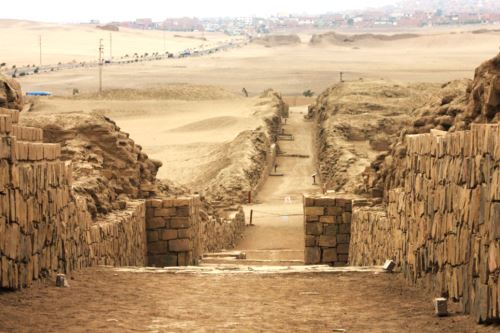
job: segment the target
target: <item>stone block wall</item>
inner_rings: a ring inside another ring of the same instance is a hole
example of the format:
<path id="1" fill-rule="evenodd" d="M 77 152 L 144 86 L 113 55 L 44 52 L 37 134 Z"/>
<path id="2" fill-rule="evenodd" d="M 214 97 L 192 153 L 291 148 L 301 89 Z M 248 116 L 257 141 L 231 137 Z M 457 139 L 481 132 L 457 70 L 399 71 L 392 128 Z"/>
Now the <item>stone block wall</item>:
<path id="1" fill-rule="evenodd" d="M 202 206 L 201 200 L 199 196 L 175 198 L 151 199 L 146 202 L 147 210 L 146 219 L 148 258 L 148 265 L 157 267 L 172 266 L 182 266 L 197 265 L 204 252 L 217 251 L 233 247 L 243 232 L 245 225 L 244 212 L 240 209 L 224 217 L 208 215 Z"/>
<path id="2" fill-rule="evenodd" d="M 81 199 L 77 199 L 77 211 L 74 219 L 70 219 L 71 223 L 64 230 L 63 238 L 65 271 L 69 272 L 74 270 L 97 265 L 118 266 L 145 266 L 147 262 L 146 251 L 145 215 L 146 211 L 145 202 L 141 200 L 127 201 L 124 209 L 115 211 L 96 221 L 92 220 L 86 209 L 86 205 Z"/>
<path id="3" fill-rule="evenodd" d="M 192 197 L 178 198 L 157 199 L 147 200 L 146 225 L 147 232 L 148 264 L 150 266 L 162 267 L 167 266 L 183 266 L 196 265 L 202 253 L 200 242 L 200 217 L 199 219 L 200 199 L 197 195 Z"/>
<path id="4" fill-rule="evenodd" d="M 402 173 L 404 186 L 390 190 L 388 205 L 384 211 L 353 210 L 352 242 L 350 248 L 350 259 L 352 265 L 381 264 L 386 258 L 393 258 L 409 281 L 433 290 L 436 296 L 443 295 L 459 303 L 465 313 L 472 313 L 479 322 L 500 320 L 500 129 L 498 124 L 472 125 L 471 130 L 446 134 L 437 133 L 406 136 L 406 166 Z"/>
<path id="5" fill-rule="evenodd" d="M 182 198 L 169 198 L 154 200 L 119 200 L 113 210 L 94 220 L 88 209 L 88 198 L 79 196 L 72 189 L 73 176 L 71 163 L 61 161 L 61 145 L 43 143 L 43 131 L 38 128 L 18 126 L 19 111 L 0 109 L 0 288 L 17 289 L 30 286 L 33 281 L 59 273 L 70 273 L 74 270 L 96 265 L 135 266 L 153 265 L 160 266 L 195 265 L 204 251 L 215 251 L 232 246 L 242 233 L 245 225 L 244 213 L 241 209 L 231 213 L 211 215 L 201 209 L 201 201 L 198 196 Z"/>
<path id="6" fill-rule="evenodd" d="M 0 288 L 17 289 L 30 286 L 33 281 L 57 273 L 69 273 L 74 269 L 100 264 L 113 265 L 144 265 L 146 257 L 145 220 L 145 202 L 129 202 L 126 209 L 114 212 L 103 219 L 93 222 L 84 201 L 76 197 L 72 191 L 72 171 L 71 164 L 60 161 L 61 147 L 57 144 L 46 144 L 41 142 L 43 134 L 39 129 L 16 125 L 20 113 L 8 110 L 0 112 Z"/>
<path id="7" fill-rule="evenodd" d="M 203 253 L 212 252 L 217 252 L 226 249 L 233 248 L 241 237 L 245 228 L 245 216 L 243 211 L 241 208 L 235 211 L 224 212 L 224 213 L 221 217 L 219 212 L 216 216 L 207 214 L 207 212 L 200 208 L 200 240 Z"/>
<path id="8" fill-rule="evenodd" d="M 305 241 L 305 264 L 327 264 L 335 266 L 345 266 L 348 261 L 349 244 L 351 235 L 351 215 L 353 202 L 352 197 L 346 196 L 322 196 L 306 195 L 304 198 L 304 219 Z"/>
<path id="9" fill-rule="evenodd" d="M 349 261 L 351 265 L 358 266 L 364 266 L 381 265 L 388 259 L 394 259 L 395 248 L 394 247 L 394 228 L 387 214 L 385 207 L 357 207 L 353 209 L 351 233 L 351 240 L 349 254 Z"/>

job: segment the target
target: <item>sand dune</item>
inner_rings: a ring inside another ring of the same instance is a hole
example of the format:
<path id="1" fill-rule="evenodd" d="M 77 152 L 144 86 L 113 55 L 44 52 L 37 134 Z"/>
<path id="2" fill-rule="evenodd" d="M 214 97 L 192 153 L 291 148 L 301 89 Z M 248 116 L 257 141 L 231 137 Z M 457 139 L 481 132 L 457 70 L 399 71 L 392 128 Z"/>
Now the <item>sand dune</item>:
<path id="1" fill-rule="evenodd" d="M 267 48 L 260 45 L 250 44 L 245 47 L 204 57 L 165 60 L 138 64 L 120 65 L 105 68 L 104 77 L 104 85 L 105 89 L 141 88 L 152 88 L 170 83 L 178 83 L 218 85 L 240 96 L 243 86 L 254 96 L 270 86 L 286 95 L 297 96 L 310 89 L 317 94 L 339 80 L 339 71 L 344 72 L 344 79 L 350 81 L 362 79 L 384 79 L 410 81 L 443 82 L 463 78 L 472 78 L 474 68 L 485 59 L 498 53 L 499 33 L 474 34 L 469 31 L 433 30 L 412 30 L 408 32 L 415 35 L 418 31 L 419 37 L 387 41 L 363 41 L 358 45 L 339 45 L 327 44 L 319 46 L 312 46 L 306 43 Z M 74 69 L 60 72 L 20 78 L 24 90 L 47 90 L 59 95 L 69 95 L 74 87 L 83 92 L 96 92 L 98 83 L 98 69 Z M 301 38 L 307 41 L 310 37 L 307 33 L 301 33 Z"/>
<path id="2" fill-rule="evenodd" d="M 299 44 L 301 43 L 301 39 L 298 35 L 294 34 L 296 35 L 272 35 L 261 37 L 255 38 L 252 42 L 256 44 L 265 46 L 266 47 L 272 47 L 288 45 L 294 45 Z"/>
<path id="3" fill-rule="evenodd" d="M 370 33 L 360 34 L 341 34 L 334 32 L 329 32 L 322 34 L 316 34 L 311 37 L 310 44 L 313 45 L 329 44 L 340 45 L 357 44 L 360 42 L 389 42 L 401 40 L 406 39 L 412 39 L 421 36 L 417 34 L 404 33 L 398 34 L 374 34 Z"/>
<path id="4" fill-rule="evenodd" d="M 66 63 L 73 61 L 79 62 L 86 61 L 95 61 L 98 57 L 99 39 L 103 39 L 106 58 L 110 58 L 110 31 L 99 29 L 95 25 L 81 24 L 70 25 L 10 20 L 0 20 L 0 34 L 2 38 L 2 46 L 0 50 L 0 62 L 5 62 L 10 65 L 24 66 L 30 64 L 39 65 L 39 38 L 42 37 L 42 64 L 49 64 Z M 214 46 L 223 41 L 231 38 L 221 33 L 205 33 L 203 37 L 200 33 L 176 33 L 148 30 L 137 30 L 120 27 L 120 32 L 112 32 L 112 54 L 114 58 L 127 55 L 161 52 L 178 52 L 190 48 L 204 46 Z M 178 38 L 174 35 L 193 38 Z"/>
<path id="5" fill-rule="evenodd" d="M 195 122 L 176 128 L 172 129 L 168 131 L 173 133 L 178 132 L 189 132 L 210 131 L 214 131 L 224 129 L 236 125 L 240 122 L 246 121 L 246 118 L 240 118 L 229 116 L 223 116 L 219 117 L 215 117 Z"/>

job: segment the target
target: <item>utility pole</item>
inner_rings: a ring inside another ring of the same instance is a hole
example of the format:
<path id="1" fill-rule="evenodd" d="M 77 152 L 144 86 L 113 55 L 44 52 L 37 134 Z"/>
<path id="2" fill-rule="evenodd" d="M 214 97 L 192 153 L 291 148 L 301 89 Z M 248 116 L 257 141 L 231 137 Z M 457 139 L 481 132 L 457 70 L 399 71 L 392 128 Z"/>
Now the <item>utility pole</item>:
<path id="1" fill-rule="evenodd" d="M 42 37 L 43 36 L 39 35 L 39 64 L 41 68 L 42 65 Z"/>
<path id="2" fill-rule="evenodd" d="M 102 94 L 102 79 L 103 61 L 104 63 L 103 56 L 104 52 L 103 39 L 100 39 L 99 50 L 99 94 Z"/>
<path id="3" fill-rule="evenodd" d="M 166 32 L 164 27 L 163 29 L 163 48 L 165 54 L 166 51 Z"/>
<path id="4" fill-rule="evenodd" d="M 112 61 L 112 34 L 111 32 L 109 36 L 110 42 L 110 61 Z"/>

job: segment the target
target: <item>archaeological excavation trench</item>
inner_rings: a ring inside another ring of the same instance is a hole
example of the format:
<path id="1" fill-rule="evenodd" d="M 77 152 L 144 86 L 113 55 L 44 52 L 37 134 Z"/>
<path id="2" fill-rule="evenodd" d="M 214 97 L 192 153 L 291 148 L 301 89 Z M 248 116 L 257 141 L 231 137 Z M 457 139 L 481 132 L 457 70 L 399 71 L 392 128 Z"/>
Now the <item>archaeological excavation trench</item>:
<path id="1" fill-rule="evenodd" d="M 396 319 L 400 303 L 412 301 L 422 312 L 434 297 L 445 297 L 455 317 L 436 323 L 436 330 L 454 329 L 470 322 L 499 324 L 500 313 L 500 55 L 478 66 L 474 80 L 450 82 L 444 85 L 398 84 L 383 82 L 343 82 L 324 91 L 311 106 L 288 107 L 280 93 L 270 90 L 250 99 L 236 100 L 245 116 L 231 117 L 226 114 L 162 131 L 173 137 L 180 134 L 187 142 L 196 132 L 231 128 L 230 140 L 213 141 L 201 147 L 195 139 L 183 146 L 158 145 L 150 122 L 144 122 L 144 148 L 118 127 L 134 121 L 93 112 L 22 112 L 24 104 L 21 88 L 14 79 L 0 78 L 0 287 L 4 290 L 47 290 L 49 298 L 54 296 L 45 284 L 60 273 L 74 279 L 76 291 L 94 283 L 100 288 L 136 288 L 139 274 L 149 277 L 141 290 L 156 307 L 167 306 L 151 292 L 153 283 L 168 291 L 170 278 L 185 289 L 173 292 L 184 310 L 193 304 L 192 294 L 207 302 L 190 283 L 203 285 L 211 299 L 226 313 L 230 301 L 224 298 L 227 289 L 217 279 L 224 276 L 234 295 L 247 301 L 256 291 L 270 302 L 297 297 L 296 291 L 300 289 L 302 311 L 317 306 L 316 313 L 329 306 L 335 292 L 339 292 L 337 309 L 349 303 L 349 293 L 333 290 L 336 283 L 353 289 L 363 278 L 374 279 L 372 290 L 354 291 L 360 301 L 366 293 L 367 303 L 383 301 L 394 285 L 401 289 L 387 309 Z M 195 160 L 196 167 L 183 185 L 157 176 L 164 161 L 153 160 L 148 155 L 171 156 L 175 150 L 177 161 Z M 152 309 L 138 300 L 137 311 L 146 311 L 144 317 L 159 326 L 165 318 L 148 312 Z M 395 262 L 394 274 L 384 273 L 380 266 L 388 259 Z M 125 308 L 136 297 L 123 292 L 117 300 Z M 224 92 L 198 87 L 198 92 L 213 96 Z M 256 314 L 249 308 L 243 308 L 240 320 Z M 105 277 L 115 285 L 111 286 L 92 277 Z M 377 322 L 375 332 L 384 332 L 384 325 Z M 314 305 L 303 298 L 319 296 Z M 364 330 L 362 321 L 348 324 Z M 282 282 L 284 295 L 273 287 Z M 427 314 L 415 319 L 426 325 Z M 368 311 L 371 320 L 382 314 Z M 349 308 L 349 314 L 367 309 Z M 5 296 L 8 304 L 17 293 Z M 187 322 L 182 329 L 197 327 Z M 229 101 L 217 101 L 222 108 Z M 178 153 L 188 146 L 189 153 Z M 201 315 L 195 320 L 209 320 Z"/>

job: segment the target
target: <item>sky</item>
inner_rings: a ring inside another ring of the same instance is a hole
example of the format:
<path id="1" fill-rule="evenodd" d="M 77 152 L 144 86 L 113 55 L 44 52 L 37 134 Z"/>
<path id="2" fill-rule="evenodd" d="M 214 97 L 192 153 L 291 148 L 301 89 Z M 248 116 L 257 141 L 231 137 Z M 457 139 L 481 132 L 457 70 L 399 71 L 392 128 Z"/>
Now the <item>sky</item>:
<path id="1" fill-rule="evenodd" d="M 382 6 L 399 2 L 395 0 L 248 0 L 158 0 L 84 0 L 80 1 L 70 0 L 19 0 L 15 1 L 1 0 L 0 19 L 16 19 L 53 22 L 69 23 L 86 22 L 92 19 L 98 19 L 104 22 L 133 20 L 137 18 L 152 18 L 156 21 L 160 21 L 168 17 L 179 17 L 183 16 L 196 17 L 252 16 L 268 16 L 285 13 L 292 14 L 299 14 L 303 13 L 316 14 Z"/>

